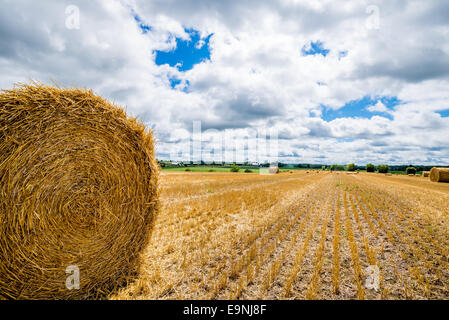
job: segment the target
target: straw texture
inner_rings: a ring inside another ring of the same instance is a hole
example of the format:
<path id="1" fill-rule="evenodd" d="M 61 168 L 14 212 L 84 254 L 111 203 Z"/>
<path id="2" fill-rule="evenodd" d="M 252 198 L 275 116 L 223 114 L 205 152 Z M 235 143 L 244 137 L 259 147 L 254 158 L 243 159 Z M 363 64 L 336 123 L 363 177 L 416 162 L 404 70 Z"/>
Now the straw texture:
<path id="1" fill-rule="evenodd" d="M 279 172 L 279 168 L 277 167 L 270 167 L 269 169 L 269 173 L 272 174 L 278 174 Z"/>
<path id="2" fill-rule="evenodd" d="M 133 279 L 138 269 L 140 252 L 147 244 L 158 207 L 158 171 L 151 132 L 135 119 L 128 118 L 123 110 L 94 95 L 92 91 L 77 89 L 61 89 L 34 83 L 30 85 L 18 85 L 15 89 L 2 91 L 0 95 L 0 298 L 13 299 L 81 299 L 102 298 Z M 66 286 L 66 267 L 75 266 L 80 269 L 80 288 L 69 290 Z"/>
<path id="3" fill-rule="evenodd" d="M 449 182 L 449 168 L 437 168 L 435 167 L 431 169 L 430 174 L 430 180 L 433 182 Z"/>

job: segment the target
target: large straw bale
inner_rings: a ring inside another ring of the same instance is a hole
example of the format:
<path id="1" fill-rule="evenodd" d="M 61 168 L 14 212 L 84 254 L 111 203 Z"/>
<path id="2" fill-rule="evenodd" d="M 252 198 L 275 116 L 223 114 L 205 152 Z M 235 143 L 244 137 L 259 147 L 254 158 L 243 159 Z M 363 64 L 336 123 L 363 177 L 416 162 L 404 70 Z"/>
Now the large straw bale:
<path id="1" fill-rule="evenodd" d="M 269 166 L 269 173 L 272 174 L 278 174 L 280 172 L 279 167 L 275 166 L 271 166 L 270 168 Z"/>
<path id="2" fill-rule="evenodd" d="M 449 182 L 449 168 L 439 168 L 435 167 L 431 169 L 430 174 L 430 180 L 434 182 Z"/>
<path id="3" fill-rule="evenodd" d="M 75 89 L 61 89 L 34 83 L 30 85 L 20 85 L 12 90 L 3 90 L 0 96 L 0 298 L 19 299 L 78 299 L 103 298 L 132 279 L 136 274 L 140 261 L 139 256 L 148 241 L 158 206 L 158 172 L 151 132 L 135 119 L 128 118 L 124 111 L 87 90 Z M 67 278 L 76 275 L 75 267 L 80 269 L 80 287 L 69 290 L 66 284 Z"/>

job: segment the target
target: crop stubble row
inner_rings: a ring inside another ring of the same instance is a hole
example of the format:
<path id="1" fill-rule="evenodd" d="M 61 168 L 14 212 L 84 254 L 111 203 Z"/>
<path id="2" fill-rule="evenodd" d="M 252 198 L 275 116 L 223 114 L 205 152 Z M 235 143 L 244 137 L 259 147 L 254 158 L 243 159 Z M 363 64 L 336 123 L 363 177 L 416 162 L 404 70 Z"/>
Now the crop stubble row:
<path id="1" fill-rule="evenodd" d="M 263 177 L 258 175 L 205 174 L 195 178 L 196 184 L 192 187 L 197 193 L 187 192 L 183 198 L 182 193 L 190 177 L 186 174 L 173 174 L 174 182 L 170 182 L 171 175 L 163 176 L 167 180 L 162 189 L 163 209 L 154 229 L 152 243 L 146 250 L 140 278 L 112 298 L 127 299 L 149 298 L 154 299 L 400 299 L 408 298 L 423 299 L 449 298 L 447 212 L 443 206 L 445 197 L 449 197 L 449 188 L 431 186 L 423 183 L 421 193 L 417 187 L 417 180 L 361 174 L 356 176 L 320 173 L 309 174 L 301 172 Z M 366 288 L 366 267 L 377 265 L 380 271 L 380 290 Z M 432 197 L 437 198 L 426 213 L 424 201 L 430 201 Z M 417 193 L 412 203 L 407 196 Z M 434 216 L 435 211 L 441 215 L 437 221 Z"/>

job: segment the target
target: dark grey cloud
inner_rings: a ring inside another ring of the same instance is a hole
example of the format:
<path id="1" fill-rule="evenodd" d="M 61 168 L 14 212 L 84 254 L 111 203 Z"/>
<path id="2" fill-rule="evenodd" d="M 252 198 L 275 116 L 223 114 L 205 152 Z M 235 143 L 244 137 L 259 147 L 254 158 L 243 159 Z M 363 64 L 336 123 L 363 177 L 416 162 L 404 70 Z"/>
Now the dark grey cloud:
<path id="1" fill-rule="evenodd" d="M 421 4 L 419 10 L 415 10 L 414 14 L 406 18 L 406 21 L 411 25 L 436 26 L 444 26 L 449 24 L 449 1 L 438 1 L 431 0 Z"/>
<path id="2" fill-rule="evenodd" d="M 384 147 L 389 145 L 386 141 L 382 140 L 375 140 L 370 143 L 371 146 L 376 147 Z"/>
<path id="3" fill-rule="evenodd" d="M 139 92 L 137 87 L 129 87 L 127 88 L 120 88 L 118 89 L 114 88 L 108 92 L 108 95 L 111 99 L 121 101 L 126 101 L 127 98 L 134 95 Z M 141 112 L 143 113 L 139 114 L 139 118 L 144 121 L 151 119 L 151 114 L 148 112 Z"/>
<path id="4" fill-rule="evenodd" d="M 448 147 L 446 146 L 434 146 L 428 147 L 424 146 L 423 148 L 428 151 L 432 151 L 430 152 L 437 151 L 442 151 L 446 149 Z"/>
<path id="5" fill-rule="evenodd" d="M 249 123 L 245 120 L 231 119 L 225 120 L 227 119 L 209 120 L 207 119 L 202 121 L 202 129 L 205 130 L 215 129 L 220 131 L 228 129 L 240 129 L 249 127 Z M 190 122 L 186 122 L 186 127 L 187 127 L 192 124 Z"/>
<path id="6" fill-rule="evenodd" d="M 299 135 L 291 130 L 289 130 L 283 129 L 278 132 L 278 138 L 282 140 L 294 140 L 299 138 Z"/>
<path id="7" fill-rule="evenodd" d="M 215 106 L 214 108 L 215 114 L 221 119 L 218 121 L 213 121 L 205 120 L 205 126 L 213 128 L 214 124 L 217 129 L 222 129 L 227 127 L 230 128 L 234 128 L 249 127 L 251 122 L 260 119 L 268 119 L 271 117 L 283 115 L 283 107 L 275 103 L 277 103 L 276 99 L 264 99 L 264 97 L 258 101 L 254 99 L 254 95 L 250 92 L 243 92 L 245 93 L 240 93 L 230 99 L 226 99 Z"/>
<path id="8" fill-rule="evenodd" d="M 205 16 L 211 16 L 231 27 L 239 28 L 249 19 L 255 11 L 266 7 L 272 1 L 264 2 L 253 0 L 243 1 L 231 0 L 227 1 L 213 0 L 185 0 L 181 1 L 173 0 L 154 0 L 150 1 L 142 1 L 138 2 L 138 11 L 153 17 L 158 14 L 163 14 L 184 22 L 188 28 L 199 23 L 197 21 L 202 21 Z"/>
<path id="9" fill-rule="evenodd" d="M 449 54 L 438 48 L 414 48 L 407 50 L 405 45 L 399 41 L 396 45 L 403 48 L 399 54 L 395 56 L 390 56 L 389 59 L 381 60 L 369 65 L 365 64 L 358 66 L 357 71 L 357 77 L 386 77 L 415 83 L 431 79 L 445 78 L 449 76 Z"/>
<path id="10" fill-rule="evenodd" d="M 291 152 L 280 152 L 279 155 L 280 158 L 289 158 L 293 157 L 295 158 L 300 157 L 300 154 L 296 153 L 298 152 L 293 151 Z"/>
<path id="11" fill-rule="evenodd" d="M 70 5 L 74 5 L 73 1 L 66 0 L 60 1 L 48 1 L 45 5 L 42 3 L 22 0 L 14 1 L 3 0 L 0 4 L 2 9 L 0 11 L 0 57 L 21 71 L 31 76 L 37 73 L 43 75 L 39 80 L 44 81 L 51 79 L 67 86 L 75 85 L 93 87 L 101 81 L 105 74 L 112 74 L 121 70 L 127 66 L 129 56 L 126 52 L 127 47 L 110 47 L 110 35 L 105 34 L 105 28 L 110 28 L 115 22 L 116 18 L 99 2 L 82 0 L 75 3 L 79 9 L 81 26 L 79 30 L 66 28 L 67 15 L 65 10 Z"/>

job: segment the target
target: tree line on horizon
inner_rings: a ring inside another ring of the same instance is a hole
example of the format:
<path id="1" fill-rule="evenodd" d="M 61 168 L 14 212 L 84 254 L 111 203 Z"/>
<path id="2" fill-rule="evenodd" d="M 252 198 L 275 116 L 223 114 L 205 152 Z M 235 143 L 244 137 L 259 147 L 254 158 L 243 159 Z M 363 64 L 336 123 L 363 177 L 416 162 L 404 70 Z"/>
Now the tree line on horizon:
<path id="1" fill-rule="evenodd" d="M 409 174 L 413 174 L 424 171 L 430 171 L 434 167 L 443 167 L 440 165 L 425 166 L 421 165 L 394 165 L 382 164 L 376 165 L 369 163 L 366 165 L 358 165 L 351 163 L 346 165 L 336 164 L 313 164 L 303 163 L 293 164 L 278 162 L 278 168 L 291 168 L 310 169 L 319 170 L 342 171 L 361 171 L 387 173 L 390 172 L 404 172 Z M 200 161 L 196 162 L 192 161 L 184 161 L 181 166 L 194 166 L 198 165 L 215 166 L 222 166 L 231 167 L 233 164 L 245 167 L 251 167 L 253 163 L 249 162 L 238 163 L 208 162 Z M 158 161 L 161 167 L 170 167 L 170 161 Z M 258 167 L 269 167 L 270 163 L 260 163 Z"/>
<path id="2" fill-rule="evenodd" d="M 348 171 L 352 172 L 356 171 L 377 172 L 381 173 L 396 172 L 404 172 L 407 174 L 415 174 L 419 172 L 426 171 L 430 171 L 434 166 L 416 166 L 412 165 L 390 166 L 386 164 L 382 164 L 375 166 L 374 164 L 370 163 L 364 166 L 357 166 L 353 163 L 345 165 L 334 164 L 329 166 L 322 166 L 322 170 L 339 171 Z"/>

